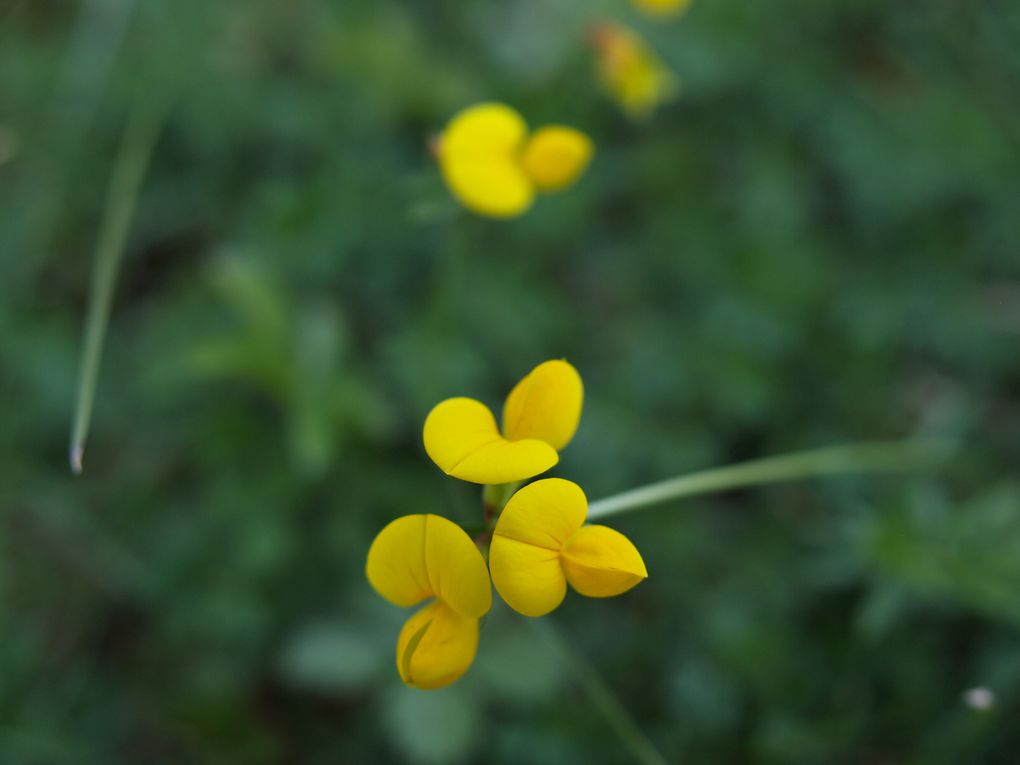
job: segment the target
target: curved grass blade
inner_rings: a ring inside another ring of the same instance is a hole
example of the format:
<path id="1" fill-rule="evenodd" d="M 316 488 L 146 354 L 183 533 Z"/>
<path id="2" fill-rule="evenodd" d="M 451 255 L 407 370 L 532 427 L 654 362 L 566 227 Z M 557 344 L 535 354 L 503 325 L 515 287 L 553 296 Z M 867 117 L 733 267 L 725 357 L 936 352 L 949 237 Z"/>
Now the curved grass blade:
<path id="1" fill-rule="evenodd" d="M 117 154 L 105 203 L 94 263 L 85 325 L 83 331 L 83 348 L 79 370 L 76 407 L 72 427 L 69 451 L 70 468 L 76 475 L 81 473 L 85 442 L 88 434 L 104 340 L 108 325 L 117 273 L 122 257 L 141 186 L 162 122 L 163 112 L 147 102 L 137 105 L 129 120 Z"/>

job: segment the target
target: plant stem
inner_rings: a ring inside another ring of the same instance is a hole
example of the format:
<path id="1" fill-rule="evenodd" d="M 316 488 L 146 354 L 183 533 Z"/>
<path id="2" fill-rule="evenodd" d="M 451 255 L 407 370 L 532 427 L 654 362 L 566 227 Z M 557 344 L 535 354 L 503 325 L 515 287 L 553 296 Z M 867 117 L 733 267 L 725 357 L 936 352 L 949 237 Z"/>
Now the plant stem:
<path id="1" fill-rule="evenodd" d="M 581 686 L 637 762 L 643 765 L 666 765 L 667 761 L 637 724 L 596 669 L 549 620 L 529 619 L 529 623 L 558 651 L 565 657 Z"/>
<path id="2" fill-rule="evenodd" d="M 512 483 L 485 485 L 482 492 L 483 518 L 488 530 L 494 528 L 496 522 L 505 505 L 516 491 L 520 488 L 522 481 L 517 481 Z"/>
<path id="3" fill-rule="evenodd" d="M 127 236 L 141 186 L 162 121 L 162 113 L 145 104 L 135 107 L 122 139 L 115 162 L 105 203 L 93 270 L 86 321 L 83 332 L 83 349 L 79 371 L 77 400 L 71 435 L 69 455 L 71 469 L 76 474 L 81 474 L 83 453 L 91 418 L 99 367 L 110 314 L 117 272 L 124 253 Z"/>
<path id="4" fill-rule="evenodd" d="M 596 501 L 589 505 L 587 518 L 591 520 L 680 498 L 750 486 L 821 476 L 867 472 L 888 472 L 917 470 L 934 464 L 949 455 L 950 443 L 936 440 L 910 440 L 904 441 L 862 443 L 823 448 L 766 458 L 698 472 L 651 484 Z"/>

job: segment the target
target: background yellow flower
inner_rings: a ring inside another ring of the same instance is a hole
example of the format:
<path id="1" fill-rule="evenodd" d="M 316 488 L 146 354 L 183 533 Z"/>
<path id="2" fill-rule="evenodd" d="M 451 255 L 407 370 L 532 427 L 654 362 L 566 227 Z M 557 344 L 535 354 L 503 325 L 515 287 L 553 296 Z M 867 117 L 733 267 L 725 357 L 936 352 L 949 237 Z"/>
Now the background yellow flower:
<path id="1" fill-rule="evenodd" d="M 438 140 L 438 160 L 444 179 L 451 192 L 467 208 L 481 215 L 500 218 L 516 217 L 529 209 L 536 191 L 546 193 L 563 190 L 576 181 L 588 165 L 593 152 L 593 144 L 586 135 L 577 129 L 563 126 L 545 126 L 529 137 L 526 123 L 518 113 L 506 105 L 495 103 L 483 103 L 466 108 L 452 119 Z"/>
<path id="2" fill-rule="evenodd" d="M 604 22 L 594 27 L 590 35 L 597 54 L 597 71 L 599 79 L 607 93 L 628 116 L 635 119 L 644 119 L 648 117 L 664 104 L 673 99 L 679 91 L 679 79 L 662 61 L 643 38 L 634 30 L 614 22 Z"/>
<path id="3" fill-rule="evenodd" d="M 684 14 L 689 9 L 692 4 L 692 0 L 631 0 L 632 4 L 637 8 L 653 16 L 664 17 L 675 17 Z"/>

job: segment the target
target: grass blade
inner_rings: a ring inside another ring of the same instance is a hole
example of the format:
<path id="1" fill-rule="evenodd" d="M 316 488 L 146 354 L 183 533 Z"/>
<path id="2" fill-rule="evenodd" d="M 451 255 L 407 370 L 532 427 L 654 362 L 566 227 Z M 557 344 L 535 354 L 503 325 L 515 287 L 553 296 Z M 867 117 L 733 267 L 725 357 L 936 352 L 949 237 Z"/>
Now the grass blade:
<path id="1" fill-rule="evenodd" d="M 84 449 L 90 423 L 104 341 L 108 325 L 117 274 L 123 255 L 138 196 L 162 121 L 162 115 L 149 105 L 137 105 L 129 120 L 115 162 L 105 203 L 94 263 L 85 325 L 83 331 L 83 348 L 79 370 L 76 404 L 72 427 L 69 452 L 70 468 L 76 474 L 81 474 Z"/>

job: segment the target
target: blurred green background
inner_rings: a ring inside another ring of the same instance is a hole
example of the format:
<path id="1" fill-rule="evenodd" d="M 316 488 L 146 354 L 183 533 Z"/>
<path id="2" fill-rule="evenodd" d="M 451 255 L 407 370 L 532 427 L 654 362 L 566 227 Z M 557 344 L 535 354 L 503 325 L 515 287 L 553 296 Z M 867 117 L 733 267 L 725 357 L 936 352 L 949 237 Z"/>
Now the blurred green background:
<path id="1" fill-rule="evenodd" d="M 488 619 L 475 668 L 456 686 L 429 694 L 403 688 L 393 665 L 394 638 L 405 615 L 373 595 L 362 576 L 367 543 L 388 520 L 413 511 L 477 521 L 477 489 L 445 477 L 424 455 L 419 431 L 428 409 L 446 395 L 474 395 L 494 406 L 535 363 L 564 355 L 580 369 L 588 392 L 582 427 L 553 474 L 578 480 L 592 499 L 689 470 L 837 442 L 934 434 L 958 439 L 958 454 L 933 474 L 814 481 L 698 499 L 611 519 L 643 552 L 651 578 L 626 596 L 602 602 L 571 595 L 549 622 L 592 664 L 670 763 L 1009 763 L 1020 748 L 1020 98 L 1020 8 L 1006 0 L 902 2 L 698 0 L 686 18 L 661 24 L 609 0 L 337 1 L 6 0 L 0 21 L 0 762 L 21 765 L 79 763 L 623 763 L 630 758 L 560 654 L 532 625 L 501 608 Z M 516 106 L 532 125 L 563 121 L 592 134 L 598 155 L 579 185 L 510 222 L 480 220 L 459 209 L 444 190 L 425 143 L 460 107 L 491 98 Z M 83 476 L 72 478 L 65 461 L 89 277 L 111 171 L 130 114 L 153 106 L 165 114 L 120 274 Z M 605 18 L 634 25 L 684 80 L 683 96 L 643 125 L 626 121 L 598 88 L 584 30 Z M 995 693 L 993 709 L 973 710 L 962 697 L 973 686 Z"/>

